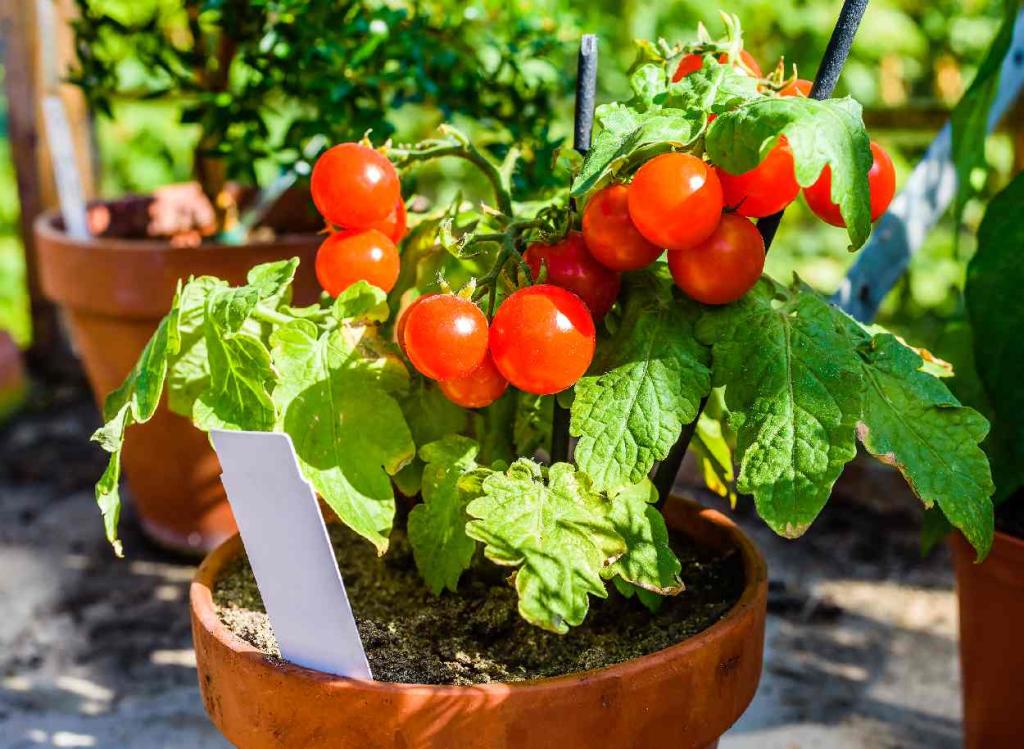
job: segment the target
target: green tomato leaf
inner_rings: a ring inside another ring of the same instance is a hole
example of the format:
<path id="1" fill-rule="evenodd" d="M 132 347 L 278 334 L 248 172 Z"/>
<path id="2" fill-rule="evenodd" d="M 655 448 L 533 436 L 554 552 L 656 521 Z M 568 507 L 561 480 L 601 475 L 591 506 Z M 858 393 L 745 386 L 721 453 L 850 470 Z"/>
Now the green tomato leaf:
<path id="1" fill-rule="evenodd" d="M 247 285 L 254 289 L 259 300 L 267 300 L 284 301 L 286 294 L 290 288 L 300 261 L 297 257 L 286 260 L 275 261 L 254 266 L 247 274 Z"/>
<path id="2" fill-rule="evenodd" d="M 979 445 L 988 432 L 988 421 L 977 412 L 960 404 L 941 380 L 924 371 L 921 357 L 891 334 L 883 333 L 870 336 L 850 318 L 836 310 L 837 323 L 857 345 L 864 380 L 863 411 L 857 426 L 859 440 L 874 457 L 897 468 L 927 508 L 936 503 L 952 525 L 961 530 L 983 559 L 991 547 L 994 528 L 994 513 L 990 498 L 994 490 L 987 458 Z"/>
<path id="3" fill-rule="evenodd" d="M 426 463 L 423 473 L 422 486 L 423 501 L 411 510 L 408 520 L 408 535 L 418 570 L 434 594 L 439 595 L 444 588 L 456 593 L 459 577 L 470 565 L 476 546 L 475 542 L 466 535 L 466 524 L 469 520 L 465 508 L 472 495 L 464 495 L 459 488 L 459 481 L 465 473 L 476 467 L 476 458 L 479 448 L 473 440 L 458 435 L 425 445 L 420 450 L 420 459 Z"/>
<path id="4" fill-rule="evenodd" d="M 1024 286 L 1024 265 L 1020 262 L 1024 248 L 1024 230 L 1020 218 L 1021 207 L 1024 203 L 1024 173 L 1019 175 L 991 201 L 978 232 L 977 251 L 968 265 L 965 296 L 967 310 L 973 332 L 973 349 L 976 369 L 992 414 L 992 431 L 985 444 L 996 480 L 999 498 L 1005 498 L 1024 485 L 1024 390 L 1020 383 L 1020 374 L 1024 369 L 1024 347 L 1020 342 L 1020 331 L 1024 329 L 1024 307 L 1012 301 Z"/>
<path id="5" fill-rule="evenodd" d="M 628 104 L 637 111 L 644 111 L 660 106 L 659 99 L 663 98 L 669 84 L 666 67 L 662 64 L 650 63 L 639 66 L 630 76 L 630 86 L 634 94 L 633 99 Z"/>
<path id="6" fill-rule="evenodd" d="M 741 301 L 707 312 L 698 324 L 697 337 L 712 346 L 714 386 L 725 386 L 725 401 L 730 411 L 729 425 L 737 433 L 738 491 L 753 495 L 758 513 L 775 532 L 790 538 L 801 536 L 823 507 L 844 465 L 856 455 L 855 430 L 861 407 L 862 384 L 859 361 L 852 345 L 835 331 L 831 309 L 819 296 L 808 292 L 789 293 L 763 278 Z"/>
<path id="7" fill-rule="evenodd" d="M 666 457 L 684 425 L 694 421 L 700 400 L 710 391 L 709 351 L 692 335 L 700 307 L 674 294 L 670 283 L 651 273 L 633 275 L 624 297 L 624 316 L 614 336 L 603 344 L 594 367 L 577 383 L 571 411 L 570 434 L 579 438 L 575 454 L 577 465 L 591 477 L 597 490 L 609 490 L 642 482 L 656 462 Z"/>
<path id="8" fill-rule="evenodd" d="M 860 105 L 849 98 L 821 101 L 800 97 L 772 97 L 753 100 L 734 110 L 721 114 L 709 127 L 704 141 L 710 160 L 732 174 L 739 174 L 755 168 L 775 145 L 781 135 L 785 135 L 793 152 L 796 178 L 800 186 L 807 187 L 815 183 L 826 165 L 831 168 L 831 195 L 846 223 L 852 246 L 858 249 L 866 240 L 871 228 L 870 197 L 867 174 L 873 162 L 869 139 L 862 122 Z"/>
<path id="9" fill-rule="evenodd" d="M 1002 64 L 1012 42 L 1014 28 L 1020 7 L 1019 0 L 1002 0 L 1003 17 L 999 28 L 970 85 L 950 116 L 952 130 L 951 149 L 957 176 L 957 191 L 954 209 L 954 222 L 959 226 L 967 200 L 972 195 L 971 175 L 974 170 L 985 165 L 985 143 L 987 138 L 989 112 L 998 88 Z"/>
<path id="10" fill-rule="evenodd" d="M 693 116 L 678 110 L 665 110 L 655 109 L 642 114 L 621 103 L 601 106 L 602 111 L 598 119 L 602 127 L 585 159 L 582 167 L 572 186 L 571 196 L 579 198 L 588 195 L 608 182 L 621 170 L 625 168 L 638 153 L 647 146 L 655 146 L 664 151 L 673 146 L 684 146 L 692 141 L 694 129 Z M 654 155 L 643 151 L 646 157 Z"/>
<path id="11" fill-rule="evenodd" d="M 122 546 L 118 536 L 118 525 L 121 505 L 119 493 L 120 461 L 126 430 L 133 424 L 147 422 L 154 414 L 159 404 L 167 374 L 168 358 L 177 352 L 181 343 L 178 329 L 181 292 L 180 287 L 168 314 L 162 319 L 124 383 L 106 398 L 103 409 L 105 424 L 92 435 L 92 439 L 111 455 L 108 465 L 95 487 L 96 500 L 102 514 L 106 536 L 118 556 L 122 556 Z"/>
<path id="12" fill-rule="evenodd" d="M 389 474 L 396 474 L 413 456 L 416 448 L 395 396 L 407 387 L 407 374 L 401 363 L 377 340 L 373 328 L 343 325 L 321 334 L 311 322 L 301 320 L 279 327 L 272 336 L 273 362 L 281 377 L 272 395 L 279 414 L 275 427 L 291 435 L 303 474 L 344 523 L 375 545 L 381 555 L 386 551 L 394 514 L 394 498 Z"/>
<path id="13" fill-rule="evenodd" d="M 655 506 L 658 501 L 658 493 L 652 482 L 646 479 L 636 485 L 625 487 L 611 497 L 609 518 L 615 530 L 625 541 L 626 551 L 621 557 L 603 570 L 602 575 L 607 579 L 618 577 L 644 590 L 664 596 L 676 595 L 685 589 L 680 577 L 681 564 L 670 546 L 668 530 L 661 512 Z"/>
<path id="14" fill-rule="evenodd" d="M 383 322 L 388 319 L 390 312 L 387 302 L 387 295 L 383 290 L 364 281 L 358 281 L 343 291 L 335 300 L 332 306 L 332 314 L 336 319 L 343 320 L 350 319 L 371 322 Z"/>
<path id="15" fill-rule="evenodd" d="M 667 91 L 655 100 L 667 107 L 701 113 L 706 117 L 709 113 L 720 114 L 735 108 L 748 101 L 759 97 L 757 80 L 740 72 L 732 65 L 724 65 L 717 62 L 711 55 L 704 57 L 702 68 L 685 76 L 677 82 L 669 84 Z"/>
<path id="16" fill-rule="evenodd" d="M 519 459 L 504 473 L 493 473 L 482 482 L 483 496 L 473 500 L 466 509 L 473 519 L 467 526 L 467 534 L 485 544 L 485 555 L 499 565 L 518 567 L 515 583 L 519 599 L 519 610 L 524 619 L 547 630 L 562 634 L 582 622 L 589 608 L 589 595 L 606 598 L 607 592 L 601 576 L 602 569 L 626 553 L 626 546 L 609 519 L 608 500 L 593 490 L 584 473 L 578 473 L 570 464 L 556 463 L 547 470 L 527 459 Z"/>
<path id="17" fill-rule="evenodd" d="M 212 277 L 201 277 L 189 281 L 181 292 L 179 324 L 180 346 L 177 353 L 169 357 L 168 382 L 168 406 L 174 412 L 190 418 L 193 414 L 194 404 L 199 395 L 209 386 L 209 371 L 205 338 L 206 302 L 213 290 L 227 288 L 227 283 Z"/>
<path id="18" fill-rule="evenodd" d="M 400 405 L 415 444 L 423 446 L 451 435 L 465 433 L 468 423 L 468 412 L 447 399 L 436 384 L 417 377 L 408 392 L 400 398 Z M 412 498 L 420 493 L 424 461 L 416 456 L 393 477 L 401 493 Z"/>

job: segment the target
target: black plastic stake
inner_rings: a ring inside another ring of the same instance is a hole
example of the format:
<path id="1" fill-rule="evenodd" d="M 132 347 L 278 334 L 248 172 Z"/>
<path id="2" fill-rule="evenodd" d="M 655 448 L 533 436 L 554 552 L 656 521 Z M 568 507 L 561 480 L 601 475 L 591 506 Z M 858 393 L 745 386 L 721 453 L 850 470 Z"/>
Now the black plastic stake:
<path id="1" fill-rule="evenodd" d="M 575 104 L 574 137 L 574 149 L 584 157 L 590 149 L 596 103 L 597 74 L 598 66 L 598 37 L 593 34 L 585 34 L 581 39 L 578 62 Z M 570 449 L 569 428 L 570 417 L 569 411 L 561 406 L 556 400 L 553 406 L 551 453 L 551 463 L 568 461 Z"/>
<path id="2" fill-rule="evenodd" d="M 809 97 L 820 100 L 828 99 L 834 90 L 847 59 L 856 33 L 869 0 L 845 0 L 841 9 L 824 55 L 818 69 Z M 701 415 L 707 403 L 707 396 L 700 402 L 695 419 L 682 430 L 679 438 L 656 470 L 653 480 L 659 494 L 659 509 L 667 501 Z M 757 227 L 764 240 L 766 252 L 770 247 L 785 211 L 781 211 L 758 221 Z"/>

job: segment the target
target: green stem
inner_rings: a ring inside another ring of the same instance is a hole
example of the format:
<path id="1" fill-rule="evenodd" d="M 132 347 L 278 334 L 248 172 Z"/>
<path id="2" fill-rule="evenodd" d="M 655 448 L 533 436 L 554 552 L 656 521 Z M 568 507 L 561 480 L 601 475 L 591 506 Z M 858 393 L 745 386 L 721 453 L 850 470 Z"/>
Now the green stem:
<path id="1" fill-rule="evenodd" d="M 256 319 L 270 324 L 283 325 L 290 323 L 297 319 L 301 319 L 277 311 L 267 307 L 258 305 L 252 312 L 252 316 Z"/>

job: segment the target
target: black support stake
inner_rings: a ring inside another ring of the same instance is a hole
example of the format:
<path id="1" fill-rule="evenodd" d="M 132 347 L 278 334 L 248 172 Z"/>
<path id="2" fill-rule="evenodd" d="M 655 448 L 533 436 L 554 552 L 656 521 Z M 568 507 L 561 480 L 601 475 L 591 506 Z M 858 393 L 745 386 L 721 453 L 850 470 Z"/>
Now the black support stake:
<path id="1" fill-rule="evenodd" d="M 596 103 L 597 74 L 598 66 L 598 40 L 595 34 L 586 34 L 581 39 L 578 62 L 575 103 L 574 138 L 574 149 L 584 157 L 590 149 Z M 556 400 L 553 406 L 551 453 L 551 463 L 568 461 L 570 449 L 569 428 L 570 417 L 569 411 L 561 406 Z"/>
<path id="2" fill-rule="evenodd" d="M 809 97 L 820 100 L 828 99 L 833 92 L 849 54 L 855 35 L 868 4 L 869 0 L 844 0 L 826 50 L 818 69 Z M 695 432 L 697 423 L 707 403 L 707 396 L 699 404 L 697 415 L 692 423 L 684 427 L 678 440 L 656 470 L 653 480 L 659 494 L 659 509 L 667 501 L 684 457 Z M 764 240 L 766 252 L 770 248 L 784 211 L 758 220 L 757 227 Z"/>

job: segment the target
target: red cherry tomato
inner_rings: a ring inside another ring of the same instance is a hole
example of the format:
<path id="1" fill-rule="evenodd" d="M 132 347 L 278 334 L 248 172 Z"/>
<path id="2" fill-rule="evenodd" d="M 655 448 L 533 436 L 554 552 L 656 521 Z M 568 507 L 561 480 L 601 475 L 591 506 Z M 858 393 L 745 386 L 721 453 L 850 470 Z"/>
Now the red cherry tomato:
<path id="1" fill-rule="evenodd" d="M 868 180 L 870 192 L 870 206 L 872 222 L 878 219 L 887 209 L 895 193 L 895 170 L 892 160 L 881 146 L 872 141 L 871 146 L 873 162 L 868 172 Z M 846 223 L 841 214 L 838 206 L 831 200 L 831 167 L 826 166 L 816 182 L 811 186 L 804 189 L 804 195 L 810 208 L 821 219 L 834 226 L 845 227 Z"/>
<path id="2" fill-rule="evenodd" d="M 467 408 L 481 408 L 489 405 L 498 399 L 507 390 L 508 382 L 495 367 L 491 354 L 487 353 L 482 363 L 466 376 L 441 382 L 439 386 L 444 395 L 455 404 Z"/>
<path id="3" fill-rule="evenodd" d="M 407 310 L 402 334 L 406 353 L 415 368 L 428 378 L 443 381 L 467 376 L 481 364 L 487 352 L 488 342 L 487 320 L 483 313 L 472 301 L 450 294 L 437 294 L 421 298 Z"/>
<path id="4" fill-rule="evenodd" d="M 725 214 L 716 230 L 706 241 L 691 249 L 669 253 L 668 264 L 676 285 L 692 298 L 706 304 L 725 304 L 739 299 L 755 284 L 762 274 L 765 258 L 765 251 L 763 239 L 751 221 L 735 214 Z"/>
<path id="5" fill-rule="evenodd" d="M 614 303 L 620 289 L 620 275 L 596 261 L 591 255 L 581 233 L 571 232 L 562 240 L 554 244 L 533 243 L 529 246 L 523 256 L 530 269 L 535 280 L 539 278 L 542 266 L 547 266 L 547 283 L 569 290 L 585 302 L 595 320 L 603 319 Z"/>
<path id="6" fill-rule="evenodd" d="M 595 347 L 595 325 L 586 306 L 575 294 L 556 286 L 541 284 L 517 290 L 503 302 L 493 318 L 490 334 L 490 350 L 498 370 L 510 382 L 523 391 L 540 395 L 557 393 L 571 386 L 585 373 L 593 358 Z"/>
<path id="7" fill-rule="evenodd" d="M 392 212 L 383 220 L 375 223 L 370 227 L 378 230 L 388 236 L 397 246 L 407 234 L 407 215 L 404 203 L 400 198 Z"/>
<path id="8" fill-rule="evenodd" d="M 367 229 L 386 219 L 401 198 L 399 178 L 395 169 L 388 159 L 373 149 L 357 143 L 343 143 L 328 149 L 317 161 L 311 174 L 311 192 L 315 205 L 325 220 L 336 226 L 351 229 Z"/>
<path id="9" fill-rule="evenodd" d="M 771 215 L 783 209 L 797 197 L 800 189 L 795 177 L 792 150 L 783 137 L 755 169 L 738 175 L 732 175 L 718 167 L 717 172 L 721 184 L 725 205 L 734 209 L 740 215 L 759 218 Z"/>
<path id="10" fill-rule="evenodd" d="M 722 189 L 714 169 L 700 159 L 688 154 L 672 152 L 656 156 L 639 169 L 628 189 L 628 206 L 631 219 L 640 233 L 651 243 L 670 250 L 682 250 L 700 243 L 713 232 L 719 221 L 723 207 Z"/>
<path id="11" fill-rule="evenodd" d="M 388 293 L 397 281 L 400 268 L 399 254 L 393 242 L 381 232 L 372 229 L 365 231 L 343 231 L 332 233 L 321 245 L 316 255 L 315 272 L 321 287 L 335 298 L 355 282 L 364 280 Z"/>
<path id="12" fill-rule="evenodd" d="M 812 81 L 804 79 L 797 79 L 788 84 L 779 91 L 779 95 L 783 97 L 798 96 L 809 97 L 813 85 Z"/>
<path id="13" fill-rule="evenodd" d="M 607 268 L 619 272 L 635 270 L 648 266 L 660 256 L 663 250 L 645 239 L 636 228 L 629 215 L 628 204 L 628 189 L 625 185 L 619 184 L 606 187 L 593 196 L 584 210 L 582 221 L 583 236 L 587 247 L 594 259 Z"/>
<path id="14" fill-rule="evenodd" d="M 672 77 L 672 83 L 676 82 L 702 67 L 703 61 L 702 56 L 698 54 L 688 54 L 681 59 Z M 750 53 L 745 50 L 741 50 L 740 57 L 746 68 L 738 67 L 741 72 L 751 72 L 756 79 L 764 76 L 759 65 Z M 718 63 L 724 64 L 728 63 L 728 54 L 723 53 L 718 56 Z"/>
<path id="15" fill-rule="evenodd" d="M 404 333 L 409 312 L 418 304 L 425 299 L 432 296 L 436 296 L 437 292 L 429 292 L 418 297 L 411 302 L 404 309 L 400 311 L 394 330 L 395 342 L 405 351 Z"/>

